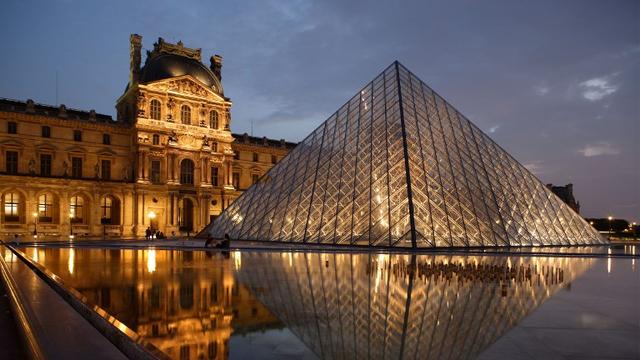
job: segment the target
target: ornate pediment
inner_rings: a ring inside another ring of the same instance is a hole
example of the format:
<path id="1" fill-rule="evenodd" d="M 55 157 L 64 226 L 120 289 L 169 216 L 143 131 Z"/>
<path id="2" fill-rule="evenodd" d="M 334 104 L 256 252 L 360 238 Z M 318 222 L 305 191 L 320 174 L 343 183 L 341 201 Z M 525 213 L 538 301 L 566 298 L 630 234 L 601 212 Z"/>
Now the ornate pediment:
<path id="1" fill-rule="evenodd" d="M 201 82 L 189 75 L 186 75 L 168 80 L 164 80 L 148 84 L 147 86 L 149 89 L 164 92 L 170 92 L 192 96 L 201 97 L 216 101 L 226 101 L 214 91 L 218 89 L 212 89 L 202 84 Z"/>

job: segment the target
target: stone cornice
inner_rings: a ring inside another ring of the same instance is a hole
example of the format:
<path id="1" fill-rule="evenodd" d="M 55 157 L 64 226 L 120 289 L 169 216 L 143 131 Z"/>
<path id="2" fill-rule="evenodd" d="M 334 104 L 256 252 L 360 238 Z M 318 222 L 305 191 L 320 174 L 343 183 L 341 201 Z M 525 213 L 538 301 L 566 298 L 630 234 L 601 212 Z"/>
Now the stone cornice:
<path id="1" fill-rule="evenodd" d="M 78 129 L 99 130 L 103 132 L 108 132 L 114 134 L 128 134 L 130 131 L 130 127 L 115 123 L 111 124 L 102 122 L 94 122 L 89 120 L 68 118 L 60 118 L 56 116 L 51 116 L 36 114 L 32 114 L 2 110 L 0 110 L 0 118 L 1 118 L 11 121 L 36 123 L 42 125 L 48 125 Z"/>

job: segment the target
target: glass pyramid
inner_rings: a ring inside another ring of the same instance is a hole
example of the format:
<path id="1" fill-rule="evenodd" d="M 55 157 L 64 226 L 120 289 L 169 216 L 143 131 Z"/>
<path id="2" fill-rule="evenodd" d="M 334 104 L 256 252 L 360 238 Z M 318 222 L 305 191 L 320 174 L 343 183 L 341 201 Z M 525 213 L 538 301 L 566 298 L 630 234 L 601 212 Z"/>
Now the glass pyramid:
<path id="1" fill-rule="evenodd" d="M 559 199 L 524 167 L 434 91 L 398 62 L 394 62 L 316 129 L 261 179 L 228 207 L 207 231 L 219 239 L 226 233 L 233 239 L 248 240 L 379 247 L 463 247 L 595 244 L 606 242 L 595 229 Z"/>

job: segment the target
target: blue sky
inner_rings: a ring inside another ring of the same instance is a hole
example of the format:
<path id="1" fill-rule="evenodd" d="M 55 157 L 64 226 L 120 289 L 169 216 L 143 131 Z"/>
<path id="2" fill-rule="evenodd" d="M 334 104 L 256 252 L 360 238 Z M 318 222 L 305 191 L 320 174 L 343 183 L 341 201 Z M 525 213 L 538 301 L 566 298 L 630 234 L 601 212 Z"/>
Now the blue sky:
<path id="1" fill-rule="evenodd" d="M 638 143 L 640 114 L 640 1 L 401 1 L 179 1 L 4 1 L 0 19 L 3 38 L 3 54 L 0 58 L 0 96 L 51 104 L 56 103 L 56 72 L 58 77 L 58 104 L 115 115 L 114 103 L 126 86 L 129 63 L 129 33 L 143 35 L 143 47 L 149 50 L 160 36 L 171 42 L 182 40 L 186 46 L 203 48 L 203 59 L 215 53 L 222 55 L 224 93 L 233 100 L 232 131 L 241 133 L 253 131 L 254 135 L 299 141 L 396 58 L 485 131 L 546 183 L 563 184 L 572 182 L 585 216 L 615 216 L 640 221 L 640 149 Z"/>

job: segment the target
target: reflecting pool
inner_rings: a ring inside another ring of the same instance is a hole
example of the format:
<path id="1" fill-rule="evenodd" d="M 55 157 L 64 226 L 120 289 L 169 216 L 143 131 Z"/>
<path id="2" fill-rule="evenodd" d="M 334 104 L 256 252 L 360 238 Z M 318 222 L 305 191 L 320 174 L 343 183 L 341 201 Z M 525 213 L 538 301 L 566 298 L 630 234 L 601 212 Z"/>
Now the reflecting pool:
<path id="1" fill-rule="evenodd" d="M 588 271 L 604 274 L 620 264 L 636 275 L 635 259 L 614 260 L 602 258 L 487 255 L 411 255 L 407 254 L 234 251 L 226 253 L 196 251 L 59 248 L 24 248 L 27 254 L 63 279 L 65 284 L 81 292 L 90 304 L 99 306 L 174 359 L 275 358 L 321 358 L 325 359 L 386 358 L 472 359 L 479 355 L 555 294 L 570 291 L 574 281 Z"/>

